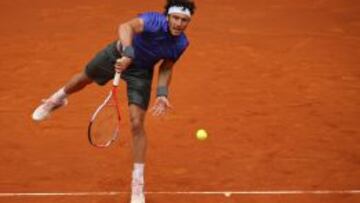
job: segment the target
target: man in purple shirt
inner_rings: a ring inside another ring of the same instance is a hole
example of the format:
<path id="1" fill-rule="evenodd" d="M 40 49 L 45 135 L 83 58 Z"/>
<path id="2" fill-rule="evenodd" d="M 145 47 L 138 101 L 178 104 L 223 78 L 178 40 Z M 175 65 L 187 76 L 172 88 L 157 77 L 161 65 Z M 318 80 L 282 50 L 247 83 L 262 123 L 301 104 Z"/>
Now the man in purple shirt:
<path id="1" fill-rule="evenodd" d="M 118 40 L 110 44 L 102 50 L 89 62 L 84 71 L 73 76 L 73 78 L 36 108 L 32 115 L 33 120 L 37 121 L 41 121 L 49 117 L 51 112 L 67 104 L 67 97 L 94 82 L 100 85 L 104 85 L 114 77 L 115 71 L 121 72 L 122 79 L 126 81 L 131 125 L 131 129 L 133 136 L 133 151 L 134 167 L 132 175 L 132 188 L 131 203 L 145 203 L 144 190 L 144 168 L 146 149 L 146 134 L 144 128 L 144 122 L 145 116 L 149 103 L 154 66 L 160 61 L 156 100 L 152 110 L 153 115 L 157 116 L 162 115 L 171 107 L 168 97 L 168 88 L 170 83 L 173 67 L 176 62 L 188 46 L 189 44 L 184 32 L 190 22 L 196 6 L 192 0 L 167 0 L 164 13 L 150 12 L 141 14 L 137 17 L 119 26 L 119 36 Z"/>

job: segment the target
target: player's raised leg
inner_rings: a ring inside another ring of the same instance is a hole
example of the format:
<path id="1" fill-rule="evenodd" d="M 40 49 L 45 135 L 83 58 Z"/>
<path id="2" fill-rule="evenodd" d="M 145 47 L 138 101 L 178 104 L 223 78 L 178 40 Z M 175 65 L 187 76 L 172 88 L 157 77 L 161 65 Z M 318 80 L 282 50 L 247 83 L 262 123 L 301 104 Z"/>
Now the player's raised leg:
<path id="1" fill-rule="evenodd" d="M 131 203 L 145 203 L 144 188 L 144 171 L 145 159 L 147 144 L 146 134 L 144 128 L 144 122 L 146 111 L 136 105 L 132 104 L 129 107 L 130 118 L 131 124 L 131 129 L 133 136 L 133 150 L 134 168 L 132 174 L 132 188 Z"/>
<path id="2" fill-rule="evenodd" d="M 91 79 L 87 76 L 85 72 L 83 72 L 73 76 L 65 85 L 65 86 L 56 91 L 55 93 L 48 98 L 43 100 L 41 105 L 38 106 L 35 110 L 32 115 L 32 119 L 36 121 L 41 121 L 49 117 L 50 113 L 55 110 L 61 107 L 66 105 L 68 103 L 67 98 L 70 94 L 74 93 L 82 89 L 87 85 L 91 83 L 92 83 L 92 79 Z"/>

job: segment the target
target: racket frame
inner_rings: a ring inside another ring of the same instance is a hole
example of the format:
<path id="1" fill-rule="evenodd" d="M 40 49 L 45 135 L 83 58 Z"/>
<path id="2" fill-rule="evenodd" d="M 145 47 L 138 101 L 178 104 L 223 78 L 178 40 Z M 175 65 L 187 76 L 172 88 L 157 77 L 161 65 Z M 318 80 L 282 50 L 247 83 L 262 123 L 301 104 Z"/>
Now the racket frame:
<path id="1" fill-rule="evenodd" d="M 105 99 L 102 103 L 95 111 L 92 115 L 88 126 L 88 138 L 89 142 L 92 146 L 100 148 L 104 148 L 108 147 L 118 138 L 119 134 L 119 127 L 121 119 L 120 113 L 120 109 L 119 105 L 117 88 L 119 84 L 120 80 L 121 73 L 120 72 L 116 72 L 113 81 L 113 85 L 111 90 Z M 106 143 L 102 145 L 96 144 L 93 140 L 91 134 L 92 126 L 96 118 L 96 117 L 101 111 L 112 99 L 115 106 L 115 107 L 118 123 L 116 130 L 116 133 L 113 133 L 113 135 L 111 139 Z"/>

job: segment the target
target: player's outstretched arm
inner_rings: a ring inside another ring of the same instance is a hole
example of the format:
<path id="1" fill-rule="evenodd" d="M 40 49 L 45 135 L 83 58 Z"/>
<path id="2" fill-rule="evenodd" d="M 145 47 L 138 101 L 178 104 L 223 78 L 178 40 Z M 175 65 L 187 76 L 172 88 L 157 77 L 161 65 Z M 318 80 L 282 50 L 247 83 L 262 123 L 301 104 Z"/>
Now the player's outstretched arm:
<path id="1" fill-rule="evenodd" d="M 157 95 L 154 106 L 153 105 L 152 112 L 154 116 L 160 116 L 165 114 L 167 110 L 172 108 L 168 98 L 168 91 L 171 80 L 173 70 L 174 62 L 170 60 L 164 60 L 160 66 L 159 71 L 158 83 L 157 88 Z"/>

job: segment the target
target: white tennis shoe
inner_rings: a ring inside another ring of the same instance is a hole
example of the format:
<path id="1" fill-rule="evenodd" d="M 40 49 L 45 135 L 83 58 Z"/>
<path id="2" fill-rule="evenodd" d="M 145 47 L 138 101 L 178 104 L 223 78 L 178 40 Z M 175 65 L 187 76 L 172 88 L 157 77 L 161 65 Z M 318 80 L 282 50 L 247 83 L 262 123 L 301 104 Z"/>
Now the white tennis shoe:
<path id="1" fill-rule="evenodd" d="M 144 182 L 143 180 L 135 179 L 132 182 L 132 188 L 131 203 L 145 203 L 144 186 Z"/>
<path id="2" fill-rule="evenodd" d="M 42 121 L 49 117 L 51 112 L 63 106 L 65 106 L 68 104 L 68 100 L 66 99 L 61 100 L 57 101 L 55 99 L 49 98 L 50 99 L 46 99 L 42 100 L 43 103 L 36 108 L 32 115 L 32 119 L 36 121 Z"/>

